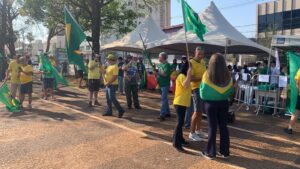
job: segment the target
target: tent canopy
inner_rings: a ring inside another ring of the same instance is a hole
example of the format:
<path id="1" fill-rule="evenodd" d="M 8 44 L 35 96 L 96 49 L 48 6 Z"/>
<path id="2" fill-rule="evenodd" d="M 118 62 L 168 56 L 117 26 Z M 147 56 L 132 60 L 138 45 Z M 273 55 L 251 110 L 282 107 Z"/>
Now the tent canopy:
<path id="1" fill-rule="evenodd" d="M 121 39 L 113 42 L 102 47 L 103 50 L 115 50 L 120 51 L 135 52 L 139 53 L 143 51 L 144 48 L 143 45 L 140 35 L 141 34 L 146 46 L 151 47 L 149 45 L 161 40 L 167 38 L 167 36 L 155 22 L 151 16 L 149 15 L 141 24 L 136 27 L 136 29 L 131 32 Z"/>
<path id="2" fill-rule="evenodd" d="M 212 53 L 219 52 L 225 53 L 227 47 L 227 53 L 232 54 L 246 54 L 265 53 L 269 53 L 269 49 L 262 46 L 250 40 L 243 35 L 230 24 L 221 13 L 214 3 L 215 2 L 211 2 L 209 6 L 200 15 L 201 21 L 206 25 L 208 32 L 204 36 L 204 42 L 201 42 L 197 36 L 191 32 L 187 32 L 187 39 L 189 46 L 189 51 L 193 51 L 197 45 L 201 45 L 206 47 L 206 53 L 208 54 Z M 159 51 L 165 50 L 167 52 L 177 54 L 182 54 L 186 53 L 185 38 L 185 31 L 186 30 L 182 29 L 177 33 L 168 38 L 162 40 L 151 45 L 150 51 L 155 53 Z"/>

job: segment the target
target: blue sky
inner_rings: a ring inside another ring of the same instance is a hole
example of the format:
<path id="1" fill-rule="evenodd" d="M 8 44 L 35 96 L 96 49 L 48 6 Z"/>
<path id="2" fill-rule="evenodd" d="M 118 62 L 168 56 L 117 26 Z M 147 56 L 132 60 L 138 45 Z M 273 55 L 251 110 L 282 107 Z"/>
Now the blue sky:
<path id="1" fill-rule="evenodd" d="M 255 36 L 256 24 L 256 5 L 259 3 L 271 1 L 272 0 L 214 0 L 214 1 L 216 5 L 227 20 L 242 33 L 246 36 L 249 37 L 253 37 Z M 178 0 L 171 0 L 171 24 L 173 25 L 180 24 L 183 22 L 182 18 L 182 14 L 181 5 Z M 210 4 L 211 0 L 186 0 L 194 10 L 198 13 L 202 11 Z"/>

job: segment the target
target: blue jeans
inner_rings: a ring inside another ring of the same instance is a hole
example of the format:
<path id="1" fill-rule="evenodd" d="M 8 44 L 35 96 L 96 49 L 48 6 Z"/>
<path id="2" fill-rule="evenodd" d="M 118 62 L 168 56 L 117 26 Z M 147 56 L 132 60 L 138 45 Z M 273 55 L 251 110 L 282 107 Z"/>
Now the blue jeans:
<path id="1" fill-rule="evenodd" d="M 162 102 L 160 114 L 161 117 L 165 117 L 166 115 L 170 114 L 169 102 L 168 101 L 169 86 L 163 86 L 165 87 L 161 87 L 161 96 Z"/>
<path id="2" fill-rule="evenodd" d="M 193 102 L 191 102 L 191 106 L 186 109 L 185 120 L 184 127 L 189 128 L 191 125 L 191 117 L 193 110 Z"/>
<path id="3" fill-rule="evenodd" d="M 123 78 L 124 80 L 123 76 L 118 76 L 118 89 L 119 93 L 123 93 L 123 88 L 124 90 L 123 84 L 124 86 L 124 82 Z"/>
<path id="4" fill-rule="evenodd" d="M 119 113 L 124 111 L 120 105 L 120 104 L 117 99 L 116 100 L 115 94 L 117 87 L 118 86 L 108 86 L 106 87 L 106 91 L 107 107 L 105 113 L 105 114 L 112 115 L 112 105 L 113 103 Z"/>

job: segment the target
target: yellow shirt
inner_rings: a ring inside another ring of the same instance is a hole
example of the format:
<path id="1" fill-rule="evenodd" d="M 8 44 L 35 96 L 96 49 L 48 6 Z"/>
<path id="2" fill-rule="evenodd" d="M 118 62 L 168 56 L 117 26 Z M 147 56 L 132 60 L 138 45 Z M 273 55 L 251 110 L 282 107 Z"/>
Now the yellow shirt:
<path id="1" fill-rule="evenodd" d="M 202 77 L 206 70 L 205 61 L 203 59 L 199 62 L 198 62 L 193 59 L 190 60 L 190 61 L 192 68 L 192 77 L 199 78 L 203 79 L 202 78 Z M 191 86 L 192 90 L 199 88 L 200 84 L 201 84 L 201 80 L 198 82 L 191 82 Z"/>
<path id="2" fill-rule="evenodd" d="M 99 64 L 94 61 L 95 60 L 90 60 L 88 66 L 88 79 L 100 79 L 100 71 Z M 92 67 L 93 67 L 96 66 L 94 69 L 89 69 Z"/>
<path id="3" fill-rule="evenodd" d="M 20 65 L 16 62 L 18 61 L 14 60 L 12 61 L 11 61 L 9 65 L 8 70 L 10 73 L 11 79 L 11 83 L 20 83 L 19 74 L 18 76 Z"/>
<path id="4" fill-rule="evenodd" d="M 118 72 L 119 70 L 117 64 L 113 64 L 115 65 L 111 65 L 106 68 L 106 71 L 104 79 L 104 83 L 107 84 L 113 77 L 114 76 L 118 76 Z M 117 85 L 118 83 L 118 79 L 117 79 L 111 84 L 113 85 Z"/>
<path id="5" fill-rule="evenodd" d="M 27 66 L 22 67 L 23 73 L 22 71 L 20 74 L 20 80 L 21 84 L 25 84 L 31 82 L 32 82 L 32 75 L 28 75 L 24 73 L 23 72 L 29 73 L 33 71 L 33 69 L 31 65 L 27 65 Z"/>
<path id="6" fill-rule="evenodd" d="M 173 104 L 176 105 L 188 107 L 190 107 L 191 103 L 191 97 L 192 93 L 191 88 L 192 87 L 184 88 L 183 84 L 186 78 L 187 77 L 183 74 L 181 74 L 177 77 L 176 82 L 175 96 L 174 99 Z"/>

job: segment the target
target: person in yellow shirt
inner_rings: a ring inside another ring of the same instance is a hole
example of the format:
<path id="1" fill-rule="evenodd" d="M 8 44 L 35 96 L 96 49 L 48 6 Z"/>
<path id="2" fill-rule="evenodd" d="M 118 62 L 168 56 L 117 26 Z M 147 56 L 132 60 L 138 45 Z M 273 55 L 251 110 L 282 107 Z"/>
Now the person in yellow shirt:
<path id="1" fill-rule="evenodd" d="M 10 63 L 8 67 L 8 69 L 6 73 L 6 79 L 10 78 L 11 86 L 10 90 L 11 90 L 12 97 L 14 97 L 15 98 L 19 88 L 20 84 L 19 70 L 20 66 L 20 58 L 17 56 L 15 56 L 13 60 Z"/>
<path id="2" fill-rule="evenodd" d="M 296 108 L 295 112 L 291 115 L 290 121 L 288 127 L 284 129 L 284 132 L 288 134 L 293 134 L 293 130 L 292 129 L 293 127 L 296 123 L 300 113 L 300 69 L 298 69 L 297 73 L 294 79 L 295 79 L 296 84 L 298 91 L 298 96 L 297 101 Z"/>
<path id="3" fill-rule="evenodd" d="M 174 104 L 177 116 L 177 124 L 174 132 L 173 141 L 173 145 L 176 149 L 176 150 L 180 152 L 184 151 L 184 150 L 181 145 L 185 145 L 188 143 L 184 140 L 183 136 L 183 132 L 182 129 L 186 112 L 187 107 L 190 107 L 191 103 L 191 85 L 190 87 L 192 69 L 190 68 L 188 63 L 185 63 L 181 68 L 180 73 L 176 79 L 176 86 L 175 95 L 173 103 Z"/>
<path id="4" fill-rule="evenodd" d="M 122 118 L 124 113 L 124 111 L 117 99 L 115 95 L 116 91 L 118 88 L 118 73 L 119 69 L 117 64 L 116 63 L 117 58 L 112 54 L 109 54 L 107 58 L 108 65 L 106 69 L 101 69 L 101 70 L 104 75 L 104 83 L 106 87 L 106 93 L 107 107 L 105 113 L 104 112 L 103 116 L 112 116 L 112 105 L 113 103 L 119 113 L 118 116 L 120 118 Z"/>
<path id="5" fill-rule="evenodd" d="M 191 121 L 190 125 L 191 125 L 190 131 L 189 138 L 194 141 L 202 141 L 202 140 L 207 138 L 208 137 L 207 133 L 202 132 L 200 129 L 202 117 L 202 113 L 204 112 L 204 104 L 200 97 L 199 87 L 202 79 L 202 77 L 206 70 L 206 66 L 204 60 L 204 48 L 202 47 L 196 47 L 195 52 L 195 54 L 194 58 L 190 60 L 190 63 L 193 69 L 192 70 L 191 80 L 192 98 L 192 105 L 189 109 L 186 118 L 186 122 L 188 123 Z M 191 112 L 193 112 L 192 119 L 191 116 Z"/>
<path id="6" fill-rule="evenodd" d="M 92 101 L 93 103 L 93 96 L 94 98 L 94 105 L 96 106 L 100 106 L 100 104 L 98 101 L 98 94 L 100 87 L 100 69 L 99 56 L 98 58 L 96 54 L 89 62 L 88 65 L 88 80 L 89 98 L 89 107 L 91 107 L 93 106 Z"/>
<path id="7" fill-rule="evenodd" d="M 23 104 L 25 97 L 26 93 L 28 96 L 28 108 L 32 109 L 32 103 L 33 81 L 32 74 L 33 76 L 33 68 L 31 64 L 31 61 L 25 58 L 22 58 L 21 61 L 22 65 L 21 65 L 19 73 L 20 75 L 20 92 L 19 97 L 21 108 L 23 108 Z"/>

